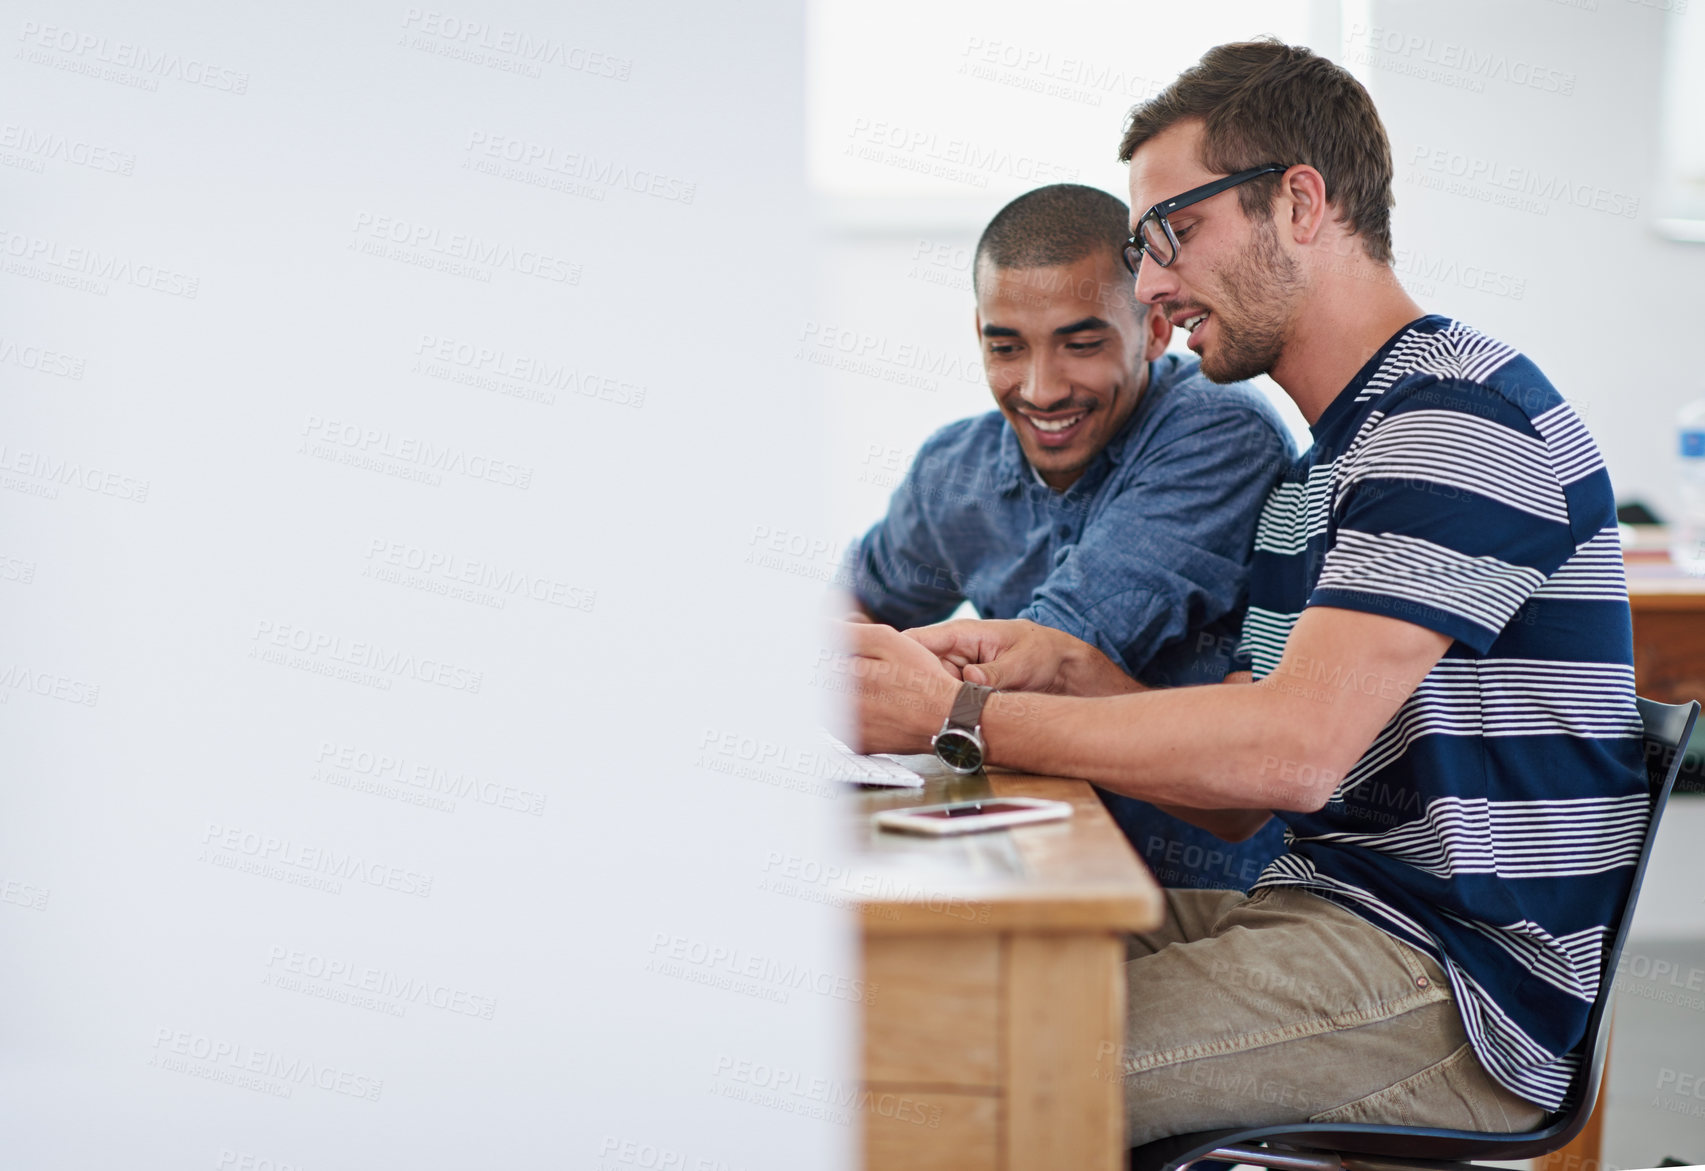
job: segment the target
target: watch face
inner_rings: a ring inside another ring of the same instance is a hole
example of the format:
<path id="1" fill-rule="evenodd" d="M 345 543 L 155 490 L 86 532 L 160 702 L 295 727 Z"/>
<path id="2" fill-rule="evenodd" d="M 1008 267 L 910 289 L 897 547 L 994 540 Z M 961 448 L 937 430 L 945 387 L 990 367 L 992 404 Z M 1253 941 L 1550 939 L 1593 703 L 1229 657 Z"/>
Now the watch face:
<path id="1" fill-rule="evenodd" d="M 983 761 L 983 749 L 976 737 L 962 730 L 948 729 L 937 735 L 934 745 L 937 756 L 951 768 L 961 772 L 974 772 L 981 768 Z"/>

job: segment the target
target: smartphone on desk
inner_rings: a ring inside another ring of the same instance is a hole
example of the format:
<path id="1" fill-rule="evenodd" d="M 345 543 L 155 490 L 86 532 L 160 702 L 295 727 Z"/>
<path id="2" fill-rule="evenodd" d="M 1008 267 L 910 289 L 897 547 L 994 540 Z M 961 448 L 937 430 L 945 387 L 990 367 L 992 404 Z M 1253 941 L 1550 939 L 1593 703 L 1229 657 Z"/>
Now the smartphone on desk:
<path id="1" fill-rule="evenodd" d="M 873 815 L 877 826 L 886 830 L 938 836 L 972 833 L 1069 818 L 1073 807 L 1067 802 L 1033 798 L 1013 797 L 963 801 L 937 805 L 888 810 Z"/>

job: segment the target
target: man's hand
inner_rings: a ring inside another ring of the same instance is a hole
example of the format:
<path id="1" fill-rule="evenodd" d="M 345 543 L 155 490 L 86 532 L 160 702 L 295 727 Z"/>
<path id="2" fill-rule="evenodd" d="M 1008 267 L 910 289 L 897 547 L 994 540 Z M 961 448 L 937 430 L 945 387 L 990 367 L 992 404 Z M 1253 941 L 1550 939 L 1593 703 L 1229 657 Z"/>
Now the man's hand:
<path id="1" fill-rule="evenodd" d="M 921 644 L 884 625 L 869 623 L 844 623 L 839 631 L 849 653 L 848 668 L 854 685 L 849 689 L 854 699 L 855 721 L 851 746 L 860 753 L 892 752 L 909 753 L 929 751 L 930 741 L 950 711 L 961 681 L 950 667 Z"/>
<path id="2" fill-rule="evenodd" d="M 952 667 L 958 667 L 964 680 L 1003 690 L 1033 691 L 1076 696 L 1105 696 L 1145 690 L 1142 684 L 1130 678 L 1097 649 L 1067 633 L 1026 620 L 957 620 L 905 632 Z"/>

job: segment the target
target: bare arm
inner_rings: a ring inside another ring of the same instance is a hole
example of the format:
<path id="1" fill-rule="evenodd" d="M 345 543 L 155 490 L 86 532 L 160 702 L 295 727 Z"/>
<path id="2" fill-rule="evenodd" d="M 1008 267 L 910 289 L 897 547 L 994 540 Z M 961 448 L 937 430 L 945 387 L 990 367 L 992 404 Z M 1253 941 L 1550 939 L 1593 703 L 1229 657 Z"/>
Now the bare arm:
<path id="1" fill-rule="evenodd" d="M 1131 694 L 1152 689 L 1126 675 L 1098 649 L 1070 635 L 1027 621 L 953 621 L 905 632 L 939 654 L 946 663 L 960 668 L 966 680 L 1007 689 L 1086 697 Z M 1259 830 L 1271 816 L 1269 809 L 1207 810 L 1157 803 L 1157 808 L 1230 841 L 1244 840 Z M 1235 672 L 1225 678 L 1225 684 L 1248 684 L 1253 681 L 1250 672 Z"/>
<path id="2" fill-rule="evenodd" d="M 1253 831 L 1260 810 L 1317 810 L 1451 643 L 1449 636 L 1384 616 L 1317 606 L 1306 611 L 1294 627 L 1277 670 L 1256 684 L 1233 683 L 1090 698 L 1006 692 L 993 696 L 984 711 L 983 729 L 992 763 L 1033 772 L 1080 777 L 1156 805 L 1237 812 L 1209 829 L 1230 836 Z M 874 684 L 859 695 L 859 723 L 867 751 L 919 751 L 939 725 L 952 700 L 952 681 L 938 677 L 922 689 Z"/>
<path id="3" fill-rule="evenodd" d="M 1153 689 L 1129 677 L 1093 646 L 1053 629 L 1026 621 L 1006 622 L 951 622 L 906 633 L 941 653 L 943 660 L 962 669 L 964 679 L 1011 690 L 1027 690 L 1084 697 L 1132 694 Z M 1210 810 L 1150 802 L 1166 812 L 1232 842 L 1253 836 L 1272 817 L 1269 808 Z M 1252 682 L 1251 672 L 1232 672 L 1223 682 L 1229 685 L 1246 685 Z"/>
<path id="4" fill-rule="evenodd" d="M 1154 806 L 1179 819 L 1207 830 L 1228 841 L 1243 841 L 1255 835 L 1270 819 L 1272 814 L 1270 809 L 1211 810 L 1195 809 L 1178 805 L 1158 804 Z M 1253 682 L 1252 672 L 1247 671 L 1229 673 L 1222 682 L 1227 685 L 1247 685 Z"/>

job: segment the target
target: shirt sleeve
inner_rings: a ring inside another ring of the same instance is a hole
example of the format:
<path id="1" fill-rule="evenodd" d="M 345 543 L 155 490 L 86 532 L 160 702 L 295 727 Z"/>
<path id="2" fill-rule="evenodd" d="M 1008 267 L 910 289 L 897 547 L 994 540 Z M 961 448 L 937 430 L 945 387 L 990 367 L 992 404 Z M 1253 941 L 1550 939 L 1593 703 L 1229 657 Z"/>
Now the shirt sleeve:
<path id="1" fill-rule="evenodd" d="M 1161 651 L 1193 635 L 1214 644 L 1192 649 L 1224 660 L 1233 647 L 1216 645 L 1227 636 L 1202 629 L 1245 605 L 1248 569 L 1259 512 L 1270 490 L 1292 458 L 1289 440 L 1255 410 L 1222 408 L 1205 420 L 1190 413 L 1190 429 L 1144 453 L 1132 453 L 1133 466 L 1119 468 L 1122 483 L 1018 616 L 1063 630 L 1092 644 L 1128 673 L 1139 677 Z"/>
<path id="2" fill-rule="evenodd" d="M 1575 551 L 1567 498 L 1546 444 L 1518 408 L 1467 382 L 1454 395 L 1448 380 L 1390 405 L 1338 461 L 1333 507 L 1336 532 L 1308 603 L 1392 616 L 1453 637 L 1480 655 L 1486 652 L 1522 604 Z"/>
<path id="3" fill-rule="evenodd" d="M 843 572 L 846 583 L 870 617 L 903 629 L 947 619 L 964 598 L 962 585 L 923 506 L 927 498 L 922 469 L 928 449 L 926 445 L 892 496 L 887 514 L 849 549 Z"/>
<path id="4" fill-rule="evenodd" d="M 1248 672 L 1253 672 L 1254 666 L 1253 652 L 1246 638 L 1240 637 L 1234 650 L 1229 659 L 1227 670 L 1228 674 Z"/>

